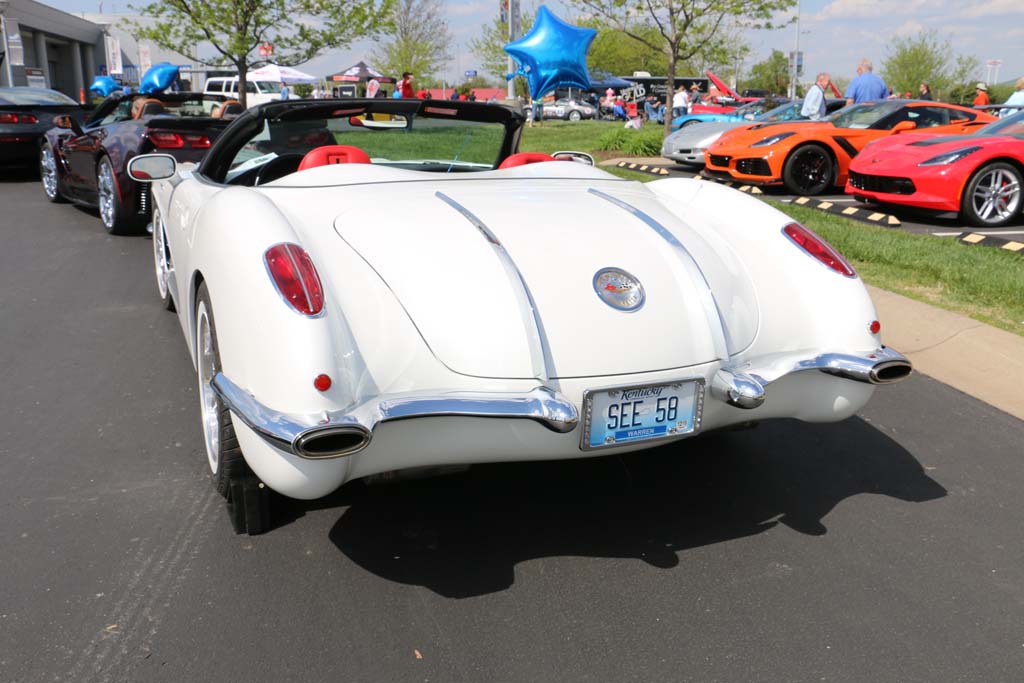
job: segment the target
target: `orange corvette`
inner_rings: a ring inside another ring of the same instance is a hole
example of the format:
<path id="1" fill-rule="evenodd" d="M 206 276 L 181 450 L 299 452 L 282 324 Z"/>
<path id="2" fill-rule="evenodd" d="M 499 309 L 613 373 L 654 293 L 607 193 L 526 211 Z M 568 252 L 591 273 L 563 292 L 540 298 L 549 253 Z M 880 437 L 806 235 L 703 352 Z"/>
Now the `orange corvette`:
<path id="1" fill-rule="evenodd" d="M 850 161 L 869 143 L 882 137 L 912 130 L 949 135 L 967 133 L 997 119 L 992 115 L 965 107 L 930 101 L 904 100 L 888 100 L 849 106 L 820 122 L 764 123 L 741 127 L 725 133 L 705 151 L 705 176 L 737 180 L 748 184 L 783 185 L 793 194 L 816 195 L 830 189 L 843 187 L 846 183 Z"/>

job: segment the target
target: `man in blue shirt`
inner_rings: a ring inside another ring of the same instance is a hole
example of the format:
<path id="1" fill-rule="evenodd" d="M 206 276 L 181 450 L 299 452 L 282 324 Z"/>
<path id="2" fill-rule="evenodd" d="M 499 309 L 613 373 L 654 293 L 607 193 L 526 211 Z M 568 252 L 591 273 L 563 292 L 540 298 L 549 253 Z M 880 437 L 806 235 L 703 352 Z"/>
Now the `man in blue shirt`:
<path id="1" fill-rule="evenodd" d="M 850 83 L 845 94 L 847 106 L 857 103 L 883 100 L 888 97 L 889 92 L 883 80 L 872 72 L 873 66 L 871 61 L 865 58 L 858 64 L 857 75 Z"/>
<path id="2" fill-rule="evenodd" d="M 827 72 L 822 72 L 817 75 L 815 84 L 811 86 L 806 95 L 801 110 L 800 115 L 811 120 L 820 120 L 825 117 L 827 110 L 825 99 L 825 89 L 828 85 L 830 81 L 830 76 Z"/>

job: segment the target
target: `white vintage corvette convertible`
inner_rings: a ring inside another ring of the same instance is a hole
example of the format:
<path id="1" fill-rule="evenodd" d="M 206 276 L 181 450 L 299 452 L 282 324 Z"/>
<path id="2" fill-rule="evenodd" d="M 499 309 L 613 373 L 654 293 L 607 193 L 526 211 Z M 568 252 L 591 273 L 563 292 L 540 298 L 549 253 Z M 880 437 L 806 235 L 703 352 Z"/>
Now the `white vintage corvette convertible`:
<path id="1" fill-rule="evenodd" d="M 843 420 L 867 403 L 877 384 L 899 381 L 912 371 L 906 357 L 882 345 L 874 307 L 854 270 L 825 241 L 759 200 L 708 182 L 668 178 L 641 185 L 605 174 L 585 154 L 516 154 L 523 115 L 501 105 L 380 99 L 280 102 L 250 110 L 231 123 L 198 167 L 158 155 L 138 156 L 130 164 L 133 179 L 152 182 L 155 269 L 161 297 L 177 312 L 198 373 L 205 444 L 215 485 L 226 497 L 236 530 L 259 533 L 270 525 L 266 487 L 300 500 L 325 496 L 347 481 L 379 473 L 426 466 L 577 457 L 647 448 L 739 423 L 782 417 L 818 422 Z"/>

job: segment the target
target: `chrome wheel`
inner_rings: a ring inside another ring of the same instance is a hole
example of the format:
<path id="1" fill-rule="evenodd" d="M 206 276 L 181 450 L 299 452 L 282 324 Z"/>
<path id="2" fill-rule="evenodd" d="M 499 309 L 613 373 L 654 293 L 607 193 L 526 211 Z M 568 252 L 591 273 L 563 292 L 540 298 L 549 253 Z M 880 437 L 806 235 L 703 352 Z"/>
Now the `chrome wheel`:
<path id="1" fill-rule="evenodd" d="M 52 149 L 48 143 L 41 148 L 40 157 L 40 173 L 44 191 L 48 199 L 52 201 L 58 199 L 58 182 L 56 165 Z"/>
<path id="2" fill-rule="evenodd" d="M 163 223 L 159 213 L 154 210 L 153 217 L 153 240 L 155 273 L 159 292 L 161 299 L 166 302 L 170 294 L 168 287 L 169 282 L 170 266 Z"/>
<path id="3" fill-rule="evenodd" d="M 209 463 L 212 473 L 216 475 L 220 466 L 220 401 L 212 386 L 212 381 L 217 371 L 217 353 L 208 310 L 205 301 L 199 301 L 197 313 L 197 368 L 201 402 L 202 420 L 205 444 Z"/>
<path id="4" fill-rule="evenodd" d="M 1019 212 L 1021 200 L 1021 176 L 1013 167 L 1006 164 L 994 164 L 982 170 L 970 184 L 968 198 L 971 218 L 982 225 L 1000 225 L 1009 221 Z"/>
<path id="5" fill-rule="evenodd" d="M 112 168 L 109 161 L 105 158 L 100 161 L 97 171 L 97 185 L 99 209 L 101 221 L 108 231 L 112 231 L 115 226 L 115 185 Z"/>

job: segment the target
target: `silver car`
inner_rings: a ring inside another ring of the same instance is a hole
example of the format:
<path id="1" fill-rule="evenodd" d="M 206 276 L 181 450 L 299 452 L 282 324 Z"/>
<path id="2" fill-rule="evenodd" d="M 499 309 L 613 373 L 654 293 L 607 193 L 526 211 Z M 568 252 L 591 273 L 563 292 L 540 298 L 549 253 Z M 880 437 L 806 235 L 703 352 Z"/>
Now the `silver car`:
<path id="1" fill-rule="evenodd" d="M 695 166 L 704 166 L 704 151 L 724 133 L 735 128 L 757 122 L 791 121 L 803 119 L 800 113 L 803 100 L 795 100 L 759 115 L 751 120 L 697 123 L 683 127 L 666 137 L 662 145 L 661 155 L 678 163 Z M 829 113 L 843 108 L 845 100 L 826 100 L 826 108 Z"/>
<path id="2" fill-rule="evenodd" d="M 591 105 L 573 100 L 563 98 L 552 102 L 548 102 L 544 103 L 544 119 L 560 119 L 572 121 L 578 121 L 582 119 L 591 119 L 596 117 L 597 113 L 597 109 Z M 527 115 L 528 119 L 533 118 L 532 109 L 527 108 Z"/>

